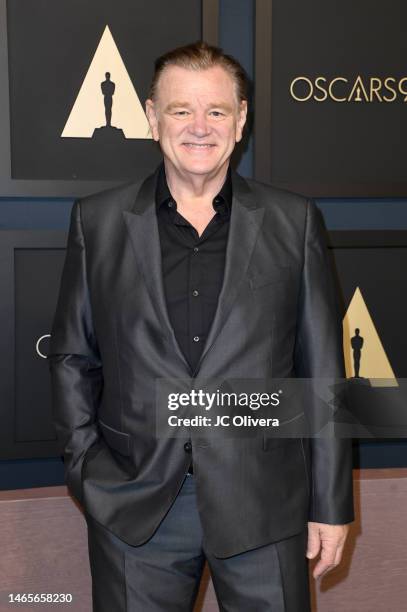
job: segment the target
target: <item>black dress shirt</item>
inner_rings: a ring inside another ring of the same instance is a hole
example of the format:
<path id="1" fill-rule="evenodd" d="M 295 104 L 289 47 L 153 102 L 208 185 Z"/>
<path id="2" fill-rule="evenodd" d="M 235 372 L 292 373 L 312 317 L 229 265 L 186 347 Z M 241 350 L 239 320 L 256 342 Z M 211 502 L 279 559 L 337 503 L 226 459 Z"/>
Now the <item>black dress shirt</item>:
<path id="1" fill-rule="evenodd" d="M 170 192 L 166 180 L 164 163 L 158 174 L 156 193 L 156 207 L 161 249 L 163 281 L 168 313 L 178 343 L 190 365 L 192 374 L 199 361 L 215 312 L 223 280 L 225 260 L 232 200 L 232 190 L 231 171 L 229 167 L 226 179 L 219 193 L 213 200 L 213 206 L 216 213 L 200 236 L 194 227 L 177 210 L 177 205 Z"/>

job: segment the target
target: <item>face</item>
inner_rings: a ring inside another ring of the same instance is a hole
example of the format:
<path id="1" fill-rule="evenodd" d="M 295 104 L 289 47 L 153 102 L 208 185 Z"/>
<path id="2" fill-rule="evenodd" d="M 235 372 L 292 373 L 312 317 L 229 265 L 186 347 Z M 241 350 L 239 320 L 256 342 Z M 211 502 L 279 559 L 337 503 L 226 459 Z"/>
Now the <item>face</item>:
<path id="1" fill-rule="evenodd" d="M 147 100 L 146 105 L 147 115 L 154 140 L 159 141 L 166 162 L 181 174 L 214 176 L 226 167 L 236 143 L 241 140 L 247 113 L 247 101 L 238 102 L 235 84 L 231 76 L 220 66 L 198 71 L 185 69 L 177 66 L 169 66 L 162 73 L 157 86 L 157 93 L 154 100 Z"/>

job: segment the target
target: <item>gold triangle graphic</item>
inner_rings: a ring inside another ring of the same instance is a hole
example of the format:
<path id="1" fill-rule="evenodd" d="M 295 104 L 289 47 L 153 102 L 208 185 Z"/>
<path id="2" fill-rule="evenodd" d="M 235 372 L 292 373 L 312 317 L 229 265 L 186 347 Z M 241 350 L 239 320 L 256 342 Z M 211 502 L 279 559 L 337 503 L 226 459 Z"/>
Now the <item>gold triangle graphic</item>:
<path id="1" fill-rule="evenodd" d="M 355 377 L 355 356 L 357 360 L 358 345 L 360 352 L 360 365 L 359 376 L 370 380 L 371 386 L 398 386 L 395 376 L 363 297 L 359 287 L 357 287 L 343 319 L 343 345 L 346 374 L 347 378 Z M 358 337 L 362 339 L 354 339 Z"/>
<path id="2" fill-rule="evenodd" d="M 111 76 L 111 80 L 115 86 L 112 101 L 112 112 L 111 125 L 122 130 L 127 139 L 151 139 L 148 122 L 142 106 L 109 28 L 106 26 L 98 46 L 64 128 L 61 137 L 78 138 L 91 138 L 95 129 L 106 125 L 104 97 L 101 88 L 101 83 L 105 80 L 107 71 Z"/>

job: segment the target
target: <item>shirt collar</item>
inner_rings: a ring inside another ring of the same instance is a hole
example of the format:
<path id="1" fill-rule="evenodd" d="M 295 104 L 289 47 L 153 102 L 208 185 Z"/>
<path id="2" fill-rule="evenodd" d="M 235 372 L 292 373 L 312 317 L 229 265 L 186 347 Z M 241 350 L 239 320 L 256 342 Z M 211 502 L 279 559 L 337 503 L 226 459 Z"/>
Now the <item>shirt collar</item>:
<path id="1" fill-rule="evenodd" d="M 217 195 L 213 200 L 213 209 L 223 217 L 229 217 L 232 203 L 232 189 L 231 166 L 229 165 L 226 177 L 221 189 Z M 176 203 L 170 192 L 166 178 L 164 162 L 162 162 L 159 169 L 156 188 L 156 207 L 157 213 L 164 205 L 168 205 L 168 202 L 172 201 L 175 206 L 174 207 L 176 210 Z"/>

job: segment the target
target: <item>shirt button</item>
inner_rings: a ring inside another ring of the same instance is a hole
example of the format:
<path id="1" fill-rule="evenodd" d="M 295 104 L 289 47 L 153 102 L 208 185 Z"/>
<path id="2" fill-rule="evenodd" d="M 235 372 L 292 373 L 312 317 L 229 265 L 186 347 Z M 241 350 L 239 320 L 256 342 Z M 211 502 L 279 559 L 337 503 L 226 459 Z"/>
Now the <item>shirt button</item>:
<path id="1" fill-rule="evenodd" d="M 199 251 L 199 247 L 194 247 L 193 250 L 195 253 Z"/>
<path id="2" fill-rule="evenodd" d="M 171 199 L 168 203 L 168 207 L 170 207 L 170 208 L 174 206 L 174 203 Z"/>
<path id="3" fill-rule="evenodd" d="M 191 453 L 192 451 L 192 446 L 191 442 L 186 442 L 184 445 L 184 449 L 186 453 Z"/>
<path id="4" fill-rule="evenodd" d="M 199 336 L 194 336 L 193 340 L 195 341 L 193 342 L 199 342 L 200 339 Z"/>
<path id="5" fill-rule="evenodd" d="M 196 297 L 199 295 L 199 291 L 197 290 L 193 290 L 192 293 L 193 296 Z"/>

